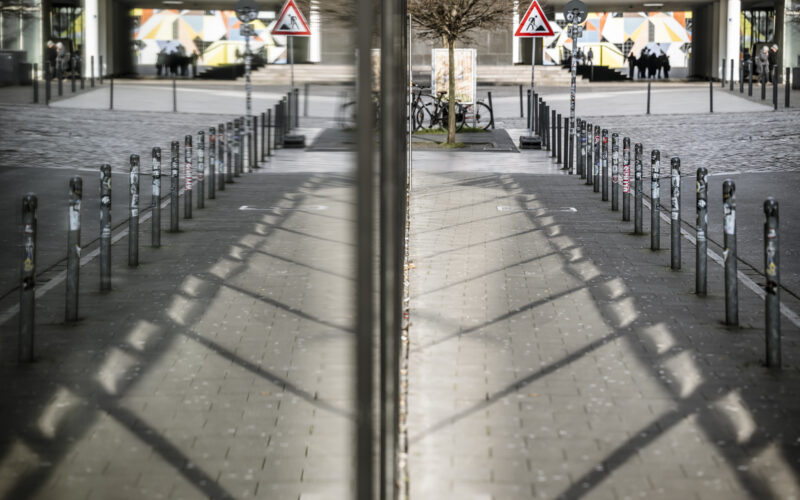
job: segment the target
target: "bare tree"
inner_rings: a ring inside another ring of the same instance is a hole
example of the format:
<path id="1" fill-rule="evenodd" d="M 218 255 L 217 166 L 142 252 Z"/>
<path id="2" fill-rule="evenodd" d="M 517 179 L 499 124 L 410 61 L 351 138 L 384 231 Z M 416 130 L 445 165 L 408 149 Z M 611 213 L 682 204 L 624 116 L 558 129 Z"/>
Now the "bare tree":
<path id="1" fill-rule="evenodd" d="M 449 119 L 447 144 L 455 144 L 455 71 L 454 50 L 456 41 L 469 41 L 471 32 L 477 29 L 494 29 L 506 20 L 511 10 L 511 2 L 506 0 L 408 0 L 408 11 L 413 21 L 418 27 L 418 33 L 423 37 L 442 40 L 443 44 L 447 46 L 449 66 L 448 77 L 449 90 L 448 117 Z"/>

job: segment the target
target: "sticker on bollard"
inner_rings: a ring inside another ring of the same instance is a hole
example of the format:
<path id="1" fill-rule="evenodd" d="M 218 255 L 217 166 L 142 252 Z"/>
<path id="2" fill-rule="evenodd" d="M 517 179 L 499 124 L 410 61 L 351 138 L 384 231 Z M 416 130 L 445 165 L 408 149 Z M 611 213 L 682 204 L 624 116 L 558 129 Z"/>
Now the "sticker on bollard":
<path id="1" fill-rule="evenodd" d="M 618 133 L 613 133 L 611 137 L 612 139 L 612 151 L 611 174 L 611 201 L 612 205 L 611 207 L 612 211 L 619 211 L 619 143 L 618 141 L 619 137 Z"/>
<path id="2" fill-rule="evenodd" d="M 601 160 L 602 174 L 601 197 L 602 201 L 609 201 L 608 170 L 608 129 L 602 129 L 602 141 Z"/>
<path id="3" fill-rule="evenodd" d="M 681 266 L 680 220 L 681 211 L 680 202 L 680 159 L 674 156 L 671 160 L 671 213 L 670 221 L 671 249 L 671 270 L 680 270 Z"/>
<path id="4" fill-rule="evenodd" d="M 729 179 L 723 182 L 723 229 L 724 233 L 723 250 L 725 292 L 725 324 L 732 326 L 738 326 L 738 289 L 737 266 L 736 229 L 735 183 Z"/>
<path id="5" fill-rule="evenodd" d="M 600 176 L 601 154 L 601 143 L 600 126 L 596 125 L 594 128 L 594 132 L 593 163 L 593 176 L 594 182 L 593 191 L 596 193 L 600 192 L 600 183 L 601 179 Z"/>
<path id="6" fill-rule="evenodd" d="M 161 149 L 155 146 L 152 150 L 152 184 L 151 207 L 152 222 L 151 233 L 151 246 L 158 249 L 161 245 L 161 209 L 160 205 L 161 195 Z"/>
<path id="7" fill-rule="evenodd" d="M 622 179 L 622 204 L 623 208 L 622 219 L 624 221 L 630 221 L 630 209 L 631 187 L 630 178 L 631 170 L 630 141 L 630 137 L 623 137 L 623 156 Z"/>
<path id="8" fill-rule="evenodd" d="M 634 234 L 639 235 L 643 234 L 643 145 L 640 143 L 636 143 L 634 149 L 634 194 L 635 198 L 634 203 Z"/>
<path id="9" fill-rule="evenodd" d="M 200 209 L 204 208 L 205 184 L 206 171 L 205 152 L 205 138 L 204 131 L 197 131 L 198 138 L 197 153 L 197 172 L 196 170 L 197 178 L 197 208 Z"/>
<path id="10" fill-rule="evenodd" d="M 651 153 L 651 250 L 660 250 L 660 150 L 652 150 Z"/>
<path id="11" fill-rule="evenodd" d="M 139 196 L 140 156 L 133 154 L 130 157 L 129 188 L 129 219 L 128 250 L 128 266 L 133 267 L 138 266 L 139 217 Z"/>
<path id="12" fill-rule="evenodd" d="M 192 161 L 193 157 L 192 146 L 192 135 L 186 135 L 184 142 L 184 219 L 192 219 L 192 194 L 193 184 Z"/>
<path id="13" fill-rule="evenodd" d="M 781 370 L 782 359 L 781 351 L 780 306 L 780 275 L 778 227 L 779 223 L 779 206 L 777 201 L 770 196 L 764 203 L 765 220 L 764 231 L 764 257 L 766 284 L 765 289 L 766 294 L 765 303 L 765 330 L 766 352 L 766 366 Z"/>
<path id="14" fill-rule="evenodd" d="M 217 183 L 216 169 L 217 162 L 216 155 L 216 131 L 215 127 L 210 127 L 208 135 L 209 136 L 208 153 L 209 151 L 208 160 L 208 173 L 207 177 L 208 181 L 208 199 L 215 199 L 216 195 L 216 181 Z"/>
<path id="15" fill-rule="evenodd" d="M 180 143 L 174 140 L 171 144 L 170 181 L 170 232 L 179 232 L 179 173 L 180 151 Z"/>
<path id="16" fill-rule="evenodd" d="M 28 192 L 22 199 L 22 253 L 20 293 L 20 309 L 18 339 L 18 361 L 23 362 L 32 362 L 34 358 L 35 301 L 35 277 L 37 258 L 37 235 L 38 217 L 37 213 L 38 201 L 36 195 Z"/>
<path id="17" fill-rule="evenodd" d="M 226 158 L 225 163 L 226 167 L 225 172 L 225 183 L 234 183 L 233 179 L 235 167 L 233 161 L 234 146 L 235 140 L 233 126 L 233 122 L 227 122 L 226 127 L 225 141 L 226 151 Z"/>
<path id="18" fill-rule="evenodd" d="M 101 206 L 100 217 L 100 291 L 111 291 L 111 167 L 108 163 L 101 166 L 100 201 Z"/>
<path id="19" fill-rule="evenodd" d="M 80 243 L 81 221 L 82 183 L 82 177 L 75 176 L 70 179 L 69 186 L 70 191 L 69 214 L 69 226 L 67 244 L 67 264 L 65 306 L 65 321 L 74 322 L 78 320 L 79 300 L 79 288 L 80 256 L 81 250 Z"/>
<path id="20" fill-rule="evenodd" d="M 696 180 L 696 280 L 695 293 L 699 296 L 705 296 L 707 293 L 707 239 L 708 209 L 707 198 L 708 172 L 706 168 L 702 167 L 697 169 Z"/>

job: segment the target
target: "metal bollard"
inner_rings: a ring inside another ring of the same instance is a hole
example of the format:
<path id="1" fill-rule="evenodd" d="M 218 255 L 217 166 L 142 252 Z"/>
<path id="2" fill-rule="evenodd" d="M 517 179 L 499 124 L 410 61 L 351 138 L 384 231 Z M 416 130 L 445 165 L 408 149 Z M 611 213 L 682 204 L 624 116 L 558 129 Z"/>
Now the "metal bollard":
<path id="1" fill-rule="evenodd" d="M 170 191 L 170 232 L 179 232 L 179 174 L 180 152 L 180 145 L 178 141 L 172 141 L 171 146 L 170 180 L 171 180 Z"/>
<path id="2" fill-rule="evenodd" d="M 35 297 L 35 275 L 37 255 L 37 230 L 38 222 L 37 209 L 38 203 L 36 195 L 28 192 L 22 199 L 22 223 L 23 227 L 20 298 L 20 311 L 18 341 L 18 358 L 20 362 L 32 362 L 34 358 Z"/>
<path id="3" fill-rule="evenodd" d="M 574 153 L 575 145 L 575 137 L 574 133 L 571 133 L 571 127 L 574 127 L 574 123 L 570 123 L 570 118 L 566 116 L 565 120 L 564 141 L 566 150 L 565 155 L 565 161 L 567 161 L 567 165 L 570 173 L 574 173 L 575 163 Z"/>
<path id="4" fill-rule="evenodd" d="M 650 113 L 651 93 L 651 83 L 652 82 L 648 81 L 647 86 L 647 95 L 646 114 L 649 115 Z"/>
<path id="5" fill-rule="evenodd" d="M 558 134 L 557 127 L 558 123 L 556 115 L 556 111 L 553 109 L 550 113 L 550 132 L 551 136 L 549 145 L 551 152 L 551 157 L 556 159 L 557 155 L 557 149 Z"/>
<path id="6" fill-rule="evenodd" d="M 232 168 L 234 177 L 239 177 L 241 169 L 241 143 L 242 139 L 241 132 L 241 123 L 238 118 L 233 121 L 233 160 Z"/>
<path id="7" fill-rule="evenodd" d="M 520 118 L 524 118 L 523 96 L 523 86 L 519 84 L 519 93 L 520 113 Z"/>
<path id="8" fill-rule="evenodd" d="M 749 72 L 748 73 L 748 96 L 752 98 L 753 92 L 753 71 L 754 65 L 752 60 L 749 60 L 748 63 Z"/>
<path id="9" fill-rule="evenodd" d="M 570 163 L 571 153 L 569 149 L 570 145 L 569 124 L 569 117 L 563 117 L 563 118 L 559 116 L 559 121 L 561 124 L 563 119 L 563 125 L 561 128 L 563 131 L 563 138 L 559 140 L 559 157 L 563 163 L 569 167 L 571 167 Z"/>
<path id="10" fill-rule="evenodd" d="M 696 280 L 695 293 L 699 296 L 705 296 L 707 293 L 707 244 L 708 206 L 707 202 L 708 172 L 706 168 L 702 167 L 697 169 L 696 180 Z"/>
<path id="11" fill-rule="evenodd" d="M 210 127 L 208 135 L 209 140 L 208 143 L 208 172 L 207 176 L 208 182 L 208 199 L 215 199 L 216 195 L 216 184 L 217 180 L 216 169 L 217 162 L 216 155 L 216 131 L 215 127 Z"/>
<path id="12" fill-rule="evenodd" d="M 108 109 L 113 110 L 114 108 L 114 79 L 113 75 L 114 74 L 110 75 L 110 108 Z"/>
<path id="13" fill-rule="evenodd" d="M 268 108 L 267 113 L 267 130 L 266 134 L 267 148 L 267 157 L 271 156 L 272 151 L 271 142 L 271 136 L 273 128 L 272 117 L 272 110 Z"/>
<path id="14" fill-rule="evenodd" d="M 765 220 L 764 231 L 764 258 L 766 282 L 765 316 L 766 366 L 781 369 L 781 340 L 780 317 L 780 306 L 779 239 L 778 235 L 779 217 L 779 206 L 777 201 L 770 196 L 764 203 Z"/>
<path id="15" fill-rule="evenodd" d="M 68 222 L 67 259 L 65 306 L 65 321 L 74 322 L 78 320 L 79 298 L 80 255 L 81 251 L 80 243 L 81 221 L 82 183 L 82 177 L 76 176 L 71 178 L 69 183 L 70 195 Z"/>
<path id="16" fill-rule="evenodd" d="M 303 116 L 308 118 L 308 101 L 310 89 L 310 84 L 305 82 L 304 87 L 304 104 L 303 108 L 304 112 Z M 262 122 L 263 124 L 264 115 L 262 112 Z M 262 151 L 263 149 L 263 140 L 262 142 Z"/>
<path id="17" fill-rule="evenodd" d="M 578 159 L 578 167 L 580 171 L 581 178 L 586 180 L 585 184 L 592 184 L 591 178 L 591 172 L 588 167 L 586 155 L 587 155 L 587 124 L 585 120 L 581 120 L 578 122 L 579 128 L 578 127 L 579 140 L 579 149 L 577 153 Z"/>
<path id="18" fill-rule="evenodd" d="M 713 81 L 711 77 L 709 77 L 709 107 L 710 113 L 713 113 Z"/>
<path id="19" fill-rule="evenodd" d="M 232 122 L 227 122 L 226 126 L 225 143 L 226 152 L 225 169 L 225 175 L 226 183 L 233 183 L 234 172 L 235 166 L 233 162 L 234 142 L 235 142 L 233 124 Z"/>
<path id="20" fill-rule="evenodd" d="M 744 92 L 744 65 L 742 60 L 740 58 L 738 68 L 739 66 L 739 90 L 742 95 Z"/>
<path id="21" fill-rule="evenodd" d="M 205 148 L 205 135 L 203 130 L 198 131 L 197 162 L 197 171 L 196 169 L 197 177 L 197 208 L 200 209 L 204 208 L 205 200 L 205 179 L 207 172 L 206 173 Z"/>
<path id="22" fill-rule="evenodd" d="M 258 136 L 258 116 L 253 116 L 252 119 L 251 135 L 252 143 L 252 154 L 250 164 L 252 173 L 252 169 L 259 168 L 258 161 L 258 143 L 259 145 Z"/>
<path id="23" fill-rule="evenodd" d="M 102 85 L 103 83 L 104 70 L 103 69 L 103 56 L 99 54 L 99 61 L 98 72 L 99 84 Z"/>
<path id="24" fill-rule="evenodd" d="M 193 157 L 192 144 L 192 135 L 186 135 L 184 142 L 184 219 L 192 219 L 192 192 L 193 186 L 192 161 Z"/>
<path id="25" fill-rule="evenodd" d="M 266 113 L 261 113 L 261 150 L 260 161 L 265 163 L 266 141 Z"/>
<path id="26" fill-rule="evenodd" d="M 622 179 L 622 221 L 630 221 L 630 216 L 631 174 L 630 137 L 623 137 L 623 156 Z"/>
<path id="27" fill-rule="evenodd" d="M 285 130 L 286 134 L 290 133 L 292 128 L 293 122 L 292 112 L 293 110 L 293 103 L 292 101 L 293 97 L 291 91 L 286 94 L 286 106 L 285 110 L 286 114 L 286 126 Z"/>
<path id="28" fill-rule="evenodd" d="M 39 93 L 38 70 L 38 64 L 33 62 L 32 75 L 33 99 L 33 103 L 39 103 Z"/>
<path id="29" fill-rule="evenodd" d="M 100 213 L 100 291 L 111 291 L 111 167 L 108 163 L 101 166 L 100 199 L 101 208 Z"/>
<path id="30" fill-rule="evenodd" d="M 63 96 L 63 71 L 62 69 L 57 67 L 56 70 L 57 83 L 58 95 L 59 97 Z"/>
<path id="31" fill-rule="evenodd" d="M 582 147 L 583 147 L 582 153 L 583 159 L 582 161 L 584 170 L 586 174 L 586 185 L 594 186 L 594 170 L 592 158 L 593 142 L 593 129 L 592 124 L 584 122 L 584 134 Z"/>
<path id="32" fill-rule="evenodd" d="M 299 89 L 294 87 L 294 92 L 293 101 L 294 107 L 293 111 L 294 117 L 294 127 L 299 129 Z"/>
<path id="33" fill-rule="evenodd" d="M 670 231 L 671 251 L 671 270 L 681 270 L 681 249 L 680 234 L 681 212 L 680 197 L 681 199 L 680 188 L 681 181 L 680 174 L 680 159 L 674 156 L 671 160 L 671 215 Z"/>
<path id="34" fill-rule="evenodd" d="M 220 123 L 217 130 L 218 144 L 218 153 L 217 160 L 218 164 L 217 179 L 217 186 L 219 191 L 224 191 L 226 182 L 227 168 L 228 163 L 226 159 L 226 137 L 225 123 Z"/>
<path id="35" fill-rule="evenodd" d="M 643 234 L 643 147 L 641 143 L 636 143 L 634 147 L 634 234 L 639 235 Z"/>
<path id="36" fill-rule="evenodd" d="M 725 81 L 726 75 L 726 60 L 724 57 L 721 62 L 722 63 L 721 74 L 721 86 L 724 90 L 726 83 L 726 79 Z"/>
<path id="37" fill-rule="evenodd" d="M 558 113 L 555 118 L 554 121 L 556 125 L 556 130 L 554 131 L 556 139 L 555 138 L 556 150 L 557 164 L 562 164 L 562 117 L 560 113 Z"/>
<path id="38" fill-rule="evenodd" d="M 527 128 L 532 131 L 531 119 L 532 115 L 531 110 L 532 110 L 531 99 L 531 91 L 529 88 L 527 91 L 527 104 L 526 109 L 528 110 L 527 123 Z"/>
<path id="39" fill-rule="evenodd" d="M 601 179 L 600 175 L 601 157 L 601 143 L 600 126 L 596 125 L 594 128 L 594 144 L 592 157 L 593 165 L 593 175 L 594 183 L 593 190 L 595 193 L 600 192 L 600 183 Z"/>
<path id="40" fill-rule="evenodd" d="M 774 69 L 772 77 L 773 81 L 773 107 L 776 112 L 778 108 L 778 87 L 779 71 L 779 67 L 776 65 Z"/>
<path id="41" fill-rule="evenodd" d="M 95 68 L 94 55 L 90 56 L 90 84 L 91 88 L 95 88 Z"/>
<path id="42" fill-rule="evenodd" d="M 602 201 L 609 201 L 609 188 L 608 183 L 609 179 L 608 176 L 609 172 L 608 163 L 608 129 L 602 129 L 602 141 L 601 160 L 602 176 L 601 197 Z"/>
<path id="43" fill-rule="evenodd" d="M 735 183 L 729 179 L 723 182 L 723 220 L 724 238 L 723 245 L 725 296 L 725 321 L 727 325 L 738 326 L 738 289 L 737 266 L 736 229 Z"/>
<path id="44" fill-rule="evenodd" d="M 151 246 L 158 249 L 161 245 L 161 208 L 160 204 L 161 196 L 161 147 L 154 147 L 152 150 L 152 184 L 151 207 Z"/>
<path id="45" fill-rule="evenodd" d="M 611 195 L 612 211 L 619 211 L 619 136 L 616 132 L 611 135 L 612 140 L 611 177 Z"/>
<path id="46" fill-rule="evenodd" d="M 734 61 L 732 58 L 730 61 L 731 65 L 730 66 L 730 74 L 729 91 L 733 91 L 734 87 Z"/>
<path id="47" fill-rule="evenodd" d="M 81 72 L 80 79 L 80 89 L 83 90 L 85 89 L 85 75 L 82 73 Z"/>
<path id="48" fill-rule="evenodd" d="M 51 99 L 52 90 L 51 89 L 51 78 L 49 66 L 49 63 L 44 63 L 44 78 L 45 80 L 44 84 L 45 90 L 45 104 L 49 106 L 49 103 Z"/>
<path id="49" fill-rule="evenodd" d="M 763 102 L 766 98 L 766 87 L 767 81 L 768 79 L 765 71 L 763 71 L 763 66 L 760 74 L 761 92 L 761 99 Z"/>
<path id="50" fill-rule="evenodd" d="M 660 150 L 653 150 L 651 153 L 651 212 L 651 250 L 660 250 Z"/>
<path id="51" fill-rule="evenodd" d="M 128 265 L 131 267 L 138 267 L 139 226 L 139 216 L 140 156 L 133 154 L 130 157 L 129 188 L 129 224 L 128 247 Z"/>
<path id="52" fill-rule="evenodd" d="M 785 107 L 788 108 L 790 107 L 791 81 L 791 68 L 786 68 L 785 85 Z"/>
<path id="53" fill-rule="evenodd" d="M 173 107 L 173 112 L 177 112 L 177 86 L 176 79 L 177 78 L 173 77 L 172 85 Z"/>

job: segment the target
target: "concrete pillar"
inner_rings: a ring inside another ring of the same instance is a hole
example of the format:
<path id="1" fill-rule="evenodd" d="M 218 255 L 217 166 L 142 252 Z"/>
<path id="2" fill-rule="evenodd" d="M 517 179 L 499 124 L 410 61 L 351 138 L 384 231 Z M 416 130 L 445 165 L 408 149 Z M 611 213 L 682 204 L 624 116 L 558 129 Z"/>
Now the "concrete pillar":
<path id="1" fill-rule="evenodd" d="M 88 77 L 91 75 L 91 61 L 93 56 L 95 64 L 95 77 L 99 76 L 98 66 L 99 62 L 99 0 L 84 0 L 83 4 L 84 14 L 84 34 L 83 61 L 84 75 Z"/>
<path id="2" fill-rule="evenodd" d="M 321 26 L 319 8 L 319 0 L 311 0 L 310 4 L 309 27 L 311 31 L 311 35 L 309 40 L 308 61 L 314 63 L 321 63 Z"/>
<path id="3" fill-rule="evenodd" d="M 512 64 L 518 64 L 522 63 L 522 59 L 520 53 L 520 37 L 514 36 L 512 42 Z M 519 0 L 513 0 L 512 27 L 512 35 L 516 30 L 520 20 L 519 9 Z"/>
<path id="4" fill-rule="evenodd" d="M 715 78 L 720 78 L 722 71 L 722 58 L 725 57 L 727 44 L 727 32 L 724 27 L 727 22 L 727 1 L 718 0 L 714 2 L 713 6 L 712 29 L 712 39 L 713 47 L 710 68 L 710 75 Z"/>
<path id="5" fill-rule="evenodd" d="M 738 79 L 738 68 L 740 56 L 740 42 L 741 20 L 741 0 L 727 0 L 727 18 L 726 51 L 725 50 L 727 65 L 732 59 L 734 62 L 734 78 Z M 728 78 L 730 74 L 730 70 L 728 67 Z"/>

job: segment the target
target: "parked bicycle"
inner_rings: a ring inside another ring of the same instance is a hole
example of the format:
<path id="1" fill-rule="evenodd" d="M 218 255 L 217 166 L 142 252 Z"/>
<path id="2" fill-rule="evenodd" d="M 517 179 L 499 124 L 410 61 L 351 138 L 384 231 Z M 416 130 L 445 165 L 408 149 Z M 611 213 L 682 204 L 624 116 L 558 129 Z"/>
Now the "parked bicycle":
<path id="1" fill-rule="evenodd" d="M 441 130 L 447 130 L 449 122 L 449 101 L 446 97 L 447 91 L 438 91 L 435 97 L 430 94 L 430 89 L 411 84 L 414 88 L 412 100 L 412 124 L 415 131 L 424 128 L 430 129 L 435 127 Z M 456 131 L 462 130 L 465 124 L 486 130 L 493 125 L 493 113 L 491 108 L 480 99 L 477 103 L 469 104 L 455 103 L 456 119 Z"/>

